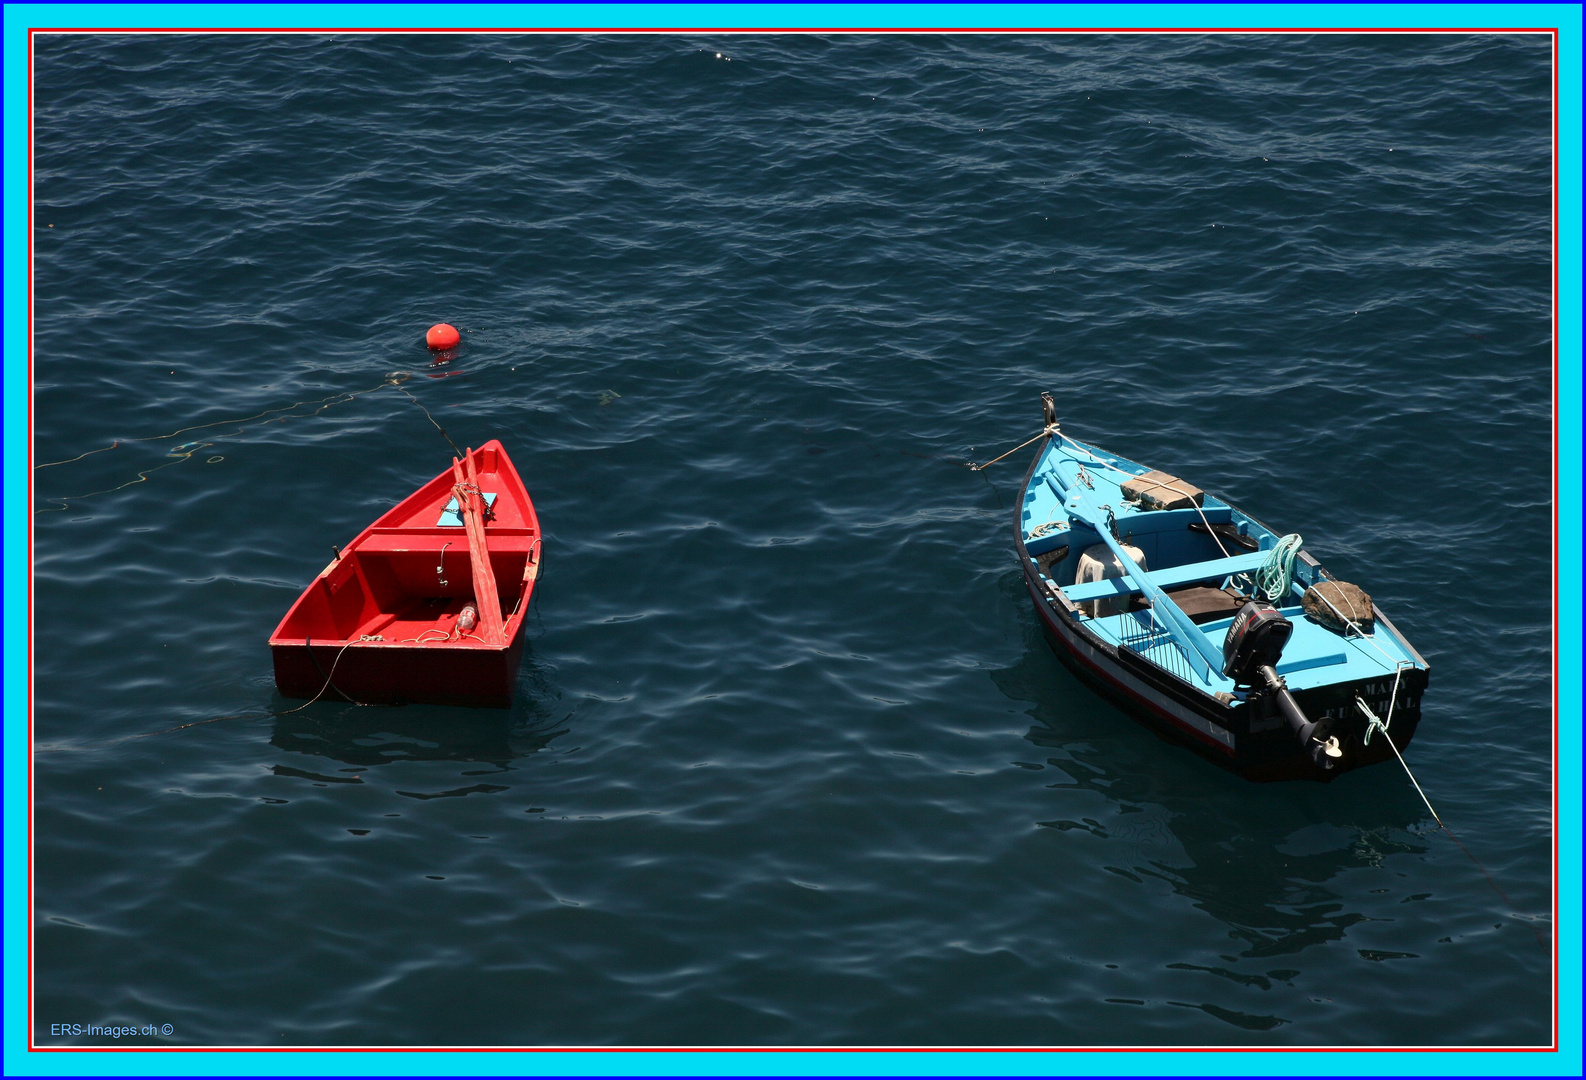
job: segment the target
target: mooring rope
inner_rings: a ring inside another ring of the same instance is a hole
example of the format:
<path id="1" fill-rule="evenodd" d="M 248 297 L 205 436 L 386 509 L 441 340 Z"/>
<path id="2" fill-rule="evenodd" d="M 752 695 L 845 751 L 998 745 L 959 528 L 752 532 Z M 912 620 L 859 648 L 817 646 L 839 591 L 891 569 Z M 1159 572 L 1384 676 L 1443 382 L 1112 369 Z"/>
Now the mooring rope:
<path id="1" fill-rule="evenodd" d="M 453 450 L 456 457 L 463 457 L 464 453 L 451 438 L 444 428 L 435 419 L 428 409 L 409 391 L 398 383 L 390 383 L 393 387 L 408 397 L 426 416 L 446 440 Z"/>
<path id="2" fill-rule="evenodd" d="M 302 415 L 309 416 L 316 415 L 324 409 L 392 384 L 392 375 L 380 384 L 365 391 L 348 392 L 344 391 L 321 398 L 297 402 L 287 406 L 275 407 L 244 418 L 233 418 L 180 428 L 168 434 L 114 440 L 111 445 L 89 451 L 72 458 L 35 465 L 35 470 L 73 463 L 89 456 L 114 449 L 125 443 L 165 440 L 187 432 L 232 424 L 250 423 L 275 413 L 285 413 L 306 405 L 322 405 L 321 409 Z M 407 373 L 394 373 L 405 377 Z M 278 421 L 291 417 L 279 417 Z"/>
<path id="3" fill-rule="evenodd" d="M 1046 429 L 1036 435 L 1001 455 L 982 464 L 968 463 L 968 468 L 972 471 L 981 471 L 1011 455 L 1021 449 L 1042 438 L 1052 434 L 1051 429 Z"/>
<path id="4" fill-rule="evenodd" d="M 1438 826 L 1467 856 L 1480 871 L 1501 899 L 1513 910 L 1518 907 L 1499 885 L 1488 870 L 1445 824 L 1435 810 L 1390 736 L 1386 725 L 1357 696 L 1356 703 L 1369 719 L 1368 730 L 1381 729 L 1385 739 Z M 1549 945 L 1533 924 L 1533 933 L 1544 950 Z"/>
<path id="5" fill-rule="evenodd" d="M 74 457 L 35 465 L 34 471 L 71 464 L 130 443 L 167 440 L 189 432 L 232 425 L 249 425 L 256 422 L 277 423 L 292 419 L 317 416 L 332 407 L 388 387 L 399 390 L 421 410 L 460 457 L 462 453 L 446 431 L 420 401 L 401 384 L 412 378 L 408 371 L 392 371 L 377 385 L 363 390 L 339 392 L 319 399 L 311 399 L 265 410 L 247 417 L 227 419 L 183 427 L 166 434 L 113 440 L 110 445 L 85 452 Z M 45 497 L 42 501 L 59 505 L 38 508 L 38 512 L 59 512 L 69 510 L 72 504 L 97 495 L 112 493 L 147 480 L 152 473 L 188 460 L 200 450 L 213 446 L 213 442 L 190 442 L 176 447 L 166 456 L 178 459 L 138 472 L 133 479 L 115 487 L 67 497 Z M 295 412 L 305 406 L 318 406 L 309 412 Z M 229 434 L 236 435 L 247 429 L 243 426 Z M 224 459 L 212 456 L 211 462 Z"/>
<path id="6" fill-rule="evenodd" d="M 177 459 L 148 469 L 139 471 L 133 479 L 115 487 L 68 497 L 46 497 L 45 501 L 59 503 L 59 506 L 38 508 L 38 512 L 60 512 L 70 509 L 70 504 L 93 496 L 115 492 L 147 480 L 152 473 L 181 463 L 189 459 L 200 450 L 213 446 L 208 441 L 183 445 L 191 448 L 184 450 L 179 446 L 166 455 Z M 115 448 L 114 445 L 93 451 L 70 460 L 75 461 L 92 454 Z M 212 457 L 211 462 L 224 459 Z M 69 462 L 56 462 L 51 464 L 65 464 Z M 41 468 L 49 466 L 37 466 Z"/>
<path id="7" fill-rule="evenodd" d="M 70 749 L 94 749 L 136 739 L 148 738 L 233 719 L 261 719 L 282 717 L 300 712 L 317 702 L 331 685 L 334 673 L 345 651 L 355 642 L 349 639 L 338 652 L 325 682 L 317 693 L 302 705 L 287 710 L 239 713 L 190 722 L 151 732 L 138 733 L 73 747 L 58 747 L 42 746 L 35 748 L 40 752 Z M 380 708 L 393 706 L 375 703 L 356 702 L 349 697 L 348 702 L 356 706 Z M 360 640 L 373 640 L 367 636 Z"/>

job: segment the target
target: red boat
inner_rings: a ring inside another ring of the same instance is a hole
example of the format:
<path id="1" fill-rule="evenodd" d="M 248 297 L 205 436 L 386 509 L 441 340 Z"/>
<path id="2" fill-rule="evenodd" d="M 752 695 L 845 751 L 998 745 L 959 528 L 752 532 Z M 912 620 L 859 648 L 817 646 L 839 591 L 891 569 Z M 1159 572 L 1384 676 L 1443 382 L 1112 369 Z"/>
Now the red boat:
<path id="1" fill-rule="evenodd" d="M 528 493 L 499 441 L 492 440 L 416 491 L 368 527 L 331 561 L 294 603 L 270 638 L 277 688 L 285 697 L 335 697 L 361 703 L 425 703 L 504 708 L 510 705 L 522 652 L 525 617 L 540 564 L 541 531 Z"/>

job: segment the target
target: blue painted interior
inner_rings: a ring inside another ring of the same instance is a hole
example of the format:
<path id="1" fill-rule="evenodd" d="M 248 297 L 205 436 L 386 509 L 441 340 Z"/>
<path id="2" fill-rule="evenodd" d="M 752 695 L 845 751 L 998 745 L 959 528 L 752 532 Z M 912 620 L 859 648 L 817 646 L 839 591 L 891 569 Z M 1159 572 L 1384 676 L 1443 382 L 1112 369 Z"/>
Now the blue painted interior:
<path id="1" fill-rule="evenodd" d="M 455 527 L 461 528 L 465 525 L 460 514 L 456 498 L 452 497 L 442 511 L 436 526 Z M 498 493 L 490 492 L 480 492 L 487 506 L 492 506 Z"/>
<path id="2" fill-rule="evenodd" d="M 1155 594 L 1156 619 L 1151 608 L 1095 618 L 1083 617 L 1089 629 L 1114 645 L 1130 639 L 1139 650 L 1142 637 L 1156 631 L 1143 655 L 1206 692 L 1231 691 L 1234 685 L 1217 670 L 1203 671 L 1198 657 L 1220 652 L 1232 619 L 1226 618 L 1191 627 L 1161 591 L 1191 584 L 1228 585 L 1230 576 L 1258 569 L 1281 537 L 1238 509 L 1207 493 L 1201 509 L 1148 510 L 1126 501 L 1119 485 L 1129 478 L 1150 471 L 1148 467 L 1067 438 L 1051 440 L 1042 452 L 1022 501 L 1021 529 L 1027 552 L 1037 558 L 1066 545 L 1069 551 L 1044 572 L 1074 602 L 1141 593 Z M 1277 669 L 1293 690 L 1392 675 L 1400 661 L 1417 662 L 1408 645 L 1380 624 L 1370 639 L 1341 635 L 1307 618 L 1298 602 L 1317 578 L 1317 569 L 1297 558 L 1292 596 L 1281 609 L 1294 628 Z M 1129 576 L 1079 585 L 1073 583 L 1084 550 L 1105 540 L 1088 518 L 1097 518 L 1100 506 L 1112 509 L 1118 539 L 1139 549 L 1144 557 L 1143 581 Z M 1257 552 L 1248 552 L 1224 540 L 1228 552 L 1207 532 L 1190 531 L 1191 524 L 1228 525 L 1257 542 Z M 1030 534 L 1043 526 L 1050 527 L 1036 538 Z"/>

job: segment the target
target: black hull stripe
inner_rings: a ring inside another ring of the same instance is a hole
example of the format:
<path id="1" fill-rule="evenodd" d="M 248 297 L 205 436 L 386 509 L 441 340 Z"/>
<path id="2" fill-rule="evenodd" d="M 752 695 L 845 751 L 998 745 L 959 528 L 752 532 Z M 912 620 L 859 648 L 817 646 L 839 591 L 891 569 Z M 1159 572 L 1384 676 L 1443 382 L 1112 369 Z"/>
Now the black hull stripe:
<path id="1" fill-rule="evenodd" d="M 1069 627 L 1050 610 L 1049 603 L 1037 590 L 1026 575 L 1026 584 L 1039 613 L 1064 644 L 1067 652 L 1100 678 L 1143 708 L 1172 724 L 1174 729 L 1194 738 L 1198 742 L 1216 749 L 1232 759 L 1238 757 L 1233 733 L 1206 718 L 1196 717 L 1209 728 L 1223 732 L 1227 739 L 1220 738 L 1212 731 L 1203 730 L 1148 698 L 1113 674 L 1109 669 L 1087 655 L 1075 644 L 1080 632 Z"/>

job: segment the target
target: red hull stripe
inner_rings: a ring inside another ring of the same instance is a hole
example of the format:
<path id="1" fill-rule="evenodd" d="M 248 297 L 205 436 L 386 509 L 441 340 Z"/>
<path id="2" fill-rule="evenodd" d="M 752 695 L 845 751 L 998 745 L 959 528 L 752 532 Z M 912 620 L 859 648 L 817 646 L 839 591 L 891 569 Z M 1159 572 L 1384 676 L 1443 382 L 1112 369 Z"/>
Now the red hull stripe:
<path id="1" fill-rule="evenodd" d="M 1044 598 L 1031 587 L 1027 578 L 1027 587 L 1042 618 L 1055 630 L 1069 652 L 1092 672 L 1145 709 L 1174 725 L 1175 729 L 1193 737 L 1201 743 L 1215 748 L 1230 757 L 1237 756 L 1232 733 L 1228 733 L 1227 742 L 1193 725 L 1121 681 L 1105 668 L 1099 665 L 1074 644 L 1066 627 L 1048 611 Z M 1213 727 L 1210 721 L 1202 721 Z"/>

